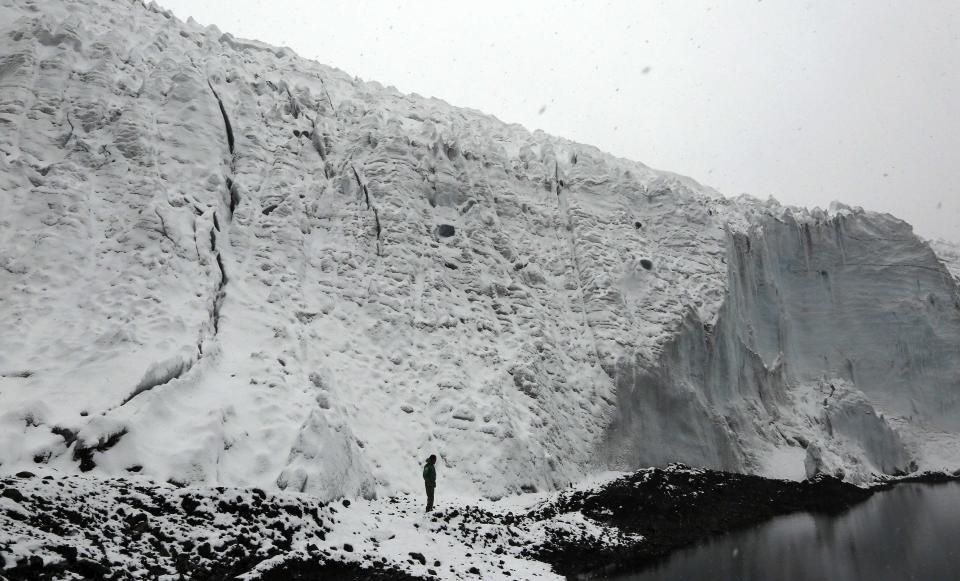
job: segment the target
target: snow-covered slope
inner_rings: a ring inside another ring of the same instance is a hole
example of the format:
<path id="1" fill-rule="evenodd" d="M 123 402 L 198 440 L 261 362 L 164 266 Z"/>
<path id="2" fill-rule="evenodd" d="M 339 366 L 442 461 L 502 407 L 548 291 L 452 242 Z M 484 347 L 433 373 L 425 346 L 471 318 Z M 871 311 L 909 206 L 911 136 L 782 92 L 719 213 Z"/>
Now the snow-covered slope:
<path id="1" fill-rule="evenodd" d="M 960 299 L 957 283 L 931 249 L 896 218 L 838 207 L 829 213 L 791 209 L 747 198 L 728 200 L 695 182 L 475 112 L 364 82 L 283 50 L 178 21 L 160 9 L 122 0 L 0 2 L 0 469 L 7 471 L 38 462 L 69 470 L 136 471 L 162 481 L 276 487 L 330 497 L 418 490 L 420 460 L 435 451 L 446 489 L 493 496 L 561 486 L 597 469 L 628 468 L 672 461 L 789 476 L 840 470 L 855 481 L 875 473 L 959 465 Z"/>

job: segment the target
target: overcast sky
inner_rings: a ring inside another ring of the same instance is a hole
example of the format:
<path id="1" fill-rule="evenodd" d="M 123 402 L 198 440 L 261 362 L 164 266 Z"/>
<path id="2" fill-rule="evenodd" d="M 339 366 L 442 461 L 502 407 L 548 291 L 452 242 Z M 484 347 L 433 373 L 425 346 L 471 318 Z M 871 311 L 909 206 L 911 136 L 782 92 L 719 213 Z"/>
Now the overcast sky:
<path id="1" fill-rule="evenodd" d="M 960 191 L 955 177 L 960 167 L 960 3 L 956 0 L 638 0 L 617 2 L 545 0 L 504 2 L 309 0 L 160 0 L 180 18 L 190 17 L 235 35 L 290 47 L 301 55 L 387 85 L 491 113 L 501 119 L 597 146 L 617 155 L 690 176 L 729 195 L 773 196 L 784 203 L 824 207 L 833 200 L 895 214 L 911 222 L 920 235 L 960 240 Z"/>

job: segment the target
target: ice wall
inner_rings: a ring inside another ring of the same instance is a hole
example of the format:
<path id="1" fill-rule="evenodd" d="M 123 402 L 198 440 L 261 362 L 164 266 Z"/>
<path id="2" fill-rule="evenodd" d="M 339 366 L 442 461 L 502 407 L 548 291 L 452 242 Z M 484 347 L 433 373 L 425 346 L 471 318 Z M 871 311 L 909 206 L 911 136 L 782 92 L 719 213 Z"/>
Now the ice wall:
<path id="1" fill-rule="evenodd" d="M 663 455 L 677 455 L 693 463 L 740 470 L 783 469 L 766 465 L 771 447 L 811 448 L 805 455 L 787 454 L 781 460 L 809 465 L 808 473 L 838 471 L 858 480 L 875 473 L 908 472 L 924 461 L 923 442 L 930 434 L 957 433 L 960 386 L 960 295 L 952 276 L 926 243 L 915 236 L 907 224 L 890 216 L 844 210 L 832 215 L 786 212 L 765 215 L 746 231 L 733 233 L 728 240 L 729 287 L 727 299 L 715 323 L 705 323 L 691 314 L 654 372 L 636 372 L 638 365 L 625 364 L 618 372 L 619 408 L 609 436 L 608 453 L 619 465 L 631 466 L 663 461 Z M 650 442 L 675 442 L 658 450 Z M 829 450 L 830 462 L 823 464 L 823 450 Z"/>
<path id="2" fill-rule="evenodd" d="M 325 497 L 418 491 L 422 458 L 437 452 L 447 489 L 493 496 L 562 486 L 594 470 L 676 461 L 754 471 L 843 470 L 855 476 L 956 459 L 956 286 L 929 249 L 894 218 L 845 210 L 826 215 L 791 213 L 775 203 L 726 199 L 693 181 L 465 109 L 361 81 L 281 49 L 179 21 L 154 6 L 120 0 L 0 2 L 0 470 L 43 462 L 65 470 L 139 473 L 161 480 L 287 488 Z"/>

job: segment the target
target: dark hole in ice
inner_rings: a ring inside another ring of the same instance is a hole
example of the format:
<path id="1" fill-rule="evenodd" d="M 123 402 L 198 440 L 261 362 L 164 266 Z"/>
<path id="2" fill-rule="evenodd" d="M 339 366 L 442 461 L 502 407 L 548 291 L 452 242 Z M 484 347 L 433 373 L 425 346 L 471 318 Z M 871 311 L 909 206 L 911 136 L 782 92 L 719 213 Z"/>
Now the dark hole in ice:
<path id="1" fill-rule="evenodd" d="M 268 215 L 272 213 L 278 206 L 278 204 L 272 204 L 262 209 L 262 214 L 264 215 Z"/>
<path id="2" fill-rule="evenodd" d="M 437 228 L 437 232 L 438 236 L 443 237 L 452 237 L 455 233 L 455 228 L 453 225 L 445 224 L 440 224 Z"/>
<path id="3" fill-rule="evenodd" d="M 298 129 L 294 129 L 293 132 L 294 136 L 299 137 L 300 137 L 301 133 Z"/>
<path id="4" fill-rule="evenodd" d="M 641 259 L 639 262 L 642 267 L 647 270 L 651 270 L 653 265 L 651 260 L 647 259 Z"/>
<path id="5" fill-rule="evenodd" d="M 445 267 L 449 269 L 456 270 L 459 268 L 454 264 L 448 262 L 444 264 Z"/>
<path id="6" fill-rule="evenodd" d="M 638 229 L 642 228 L 642 223 L 638 221 L 635 221 L 634 224 L 635 228 Z"/>

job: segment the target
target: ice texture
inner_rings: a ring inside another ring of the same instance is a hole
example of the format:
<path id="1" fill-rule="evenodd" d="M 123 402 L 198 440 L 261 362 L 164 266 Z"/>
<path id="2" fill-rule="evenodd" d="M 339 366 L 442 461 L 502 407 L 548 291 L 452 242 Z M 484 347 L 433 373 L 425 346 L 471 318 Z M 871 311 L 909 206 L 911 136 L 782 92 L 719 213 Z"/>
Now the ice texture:
<path id="1" fill-rule="evenodd" d="M 121 0 L 0 0 L 0 471 L 43 462 L 61 470 L 116 474 L 132 468 L 156 480 L 289 489 L 328 498 L 418 491 L 422 459 L 435 452 L 446 490 L 495 497 L 523 491 L 556 489 L 596 471 L 674 462 L 792 477 L 831 471 L 854 481 L 920 468 L 956 468 L 960 462 L 960 310 L 955 249 L 937 255 L 907 224 L 891 216 L 843 207 L 807 211 L 746 197 L 731 200 L 692 180 L 482 114 L 358 79 L 277 48 L 180 21 L 155 6 Z"/>

